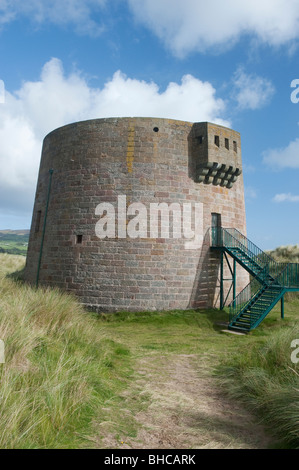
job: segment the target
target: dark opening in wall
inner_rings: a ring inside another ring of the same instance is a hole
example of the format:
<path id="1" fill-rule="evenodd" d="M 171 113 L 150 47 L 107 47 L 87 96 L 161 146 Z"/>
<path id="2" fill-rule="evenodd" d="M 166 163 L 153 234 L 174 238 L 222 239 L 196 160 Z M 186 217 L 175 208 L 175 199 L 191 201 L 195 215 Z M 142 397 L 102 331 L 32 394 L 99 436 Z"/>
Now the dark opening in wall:
<path id="1" fill-rule="evenodd" d="M 216 146 L 218 146 L 219 148 L 220 144 L 220 140 L 218 135 L 215 135 L 214 141 Z"/>
<path id="2" fill-rule="evenodd" d="M 83 239 L 83 235 L 76 235 L 76 244 L 82 244 Z"/>
<path id="3" fill-rule="evenodd" d="M 197 137 L 198 141 L 199 144 L 203 144 L 204 137 L 203 136 L 199 136 Z"/>
<path id="4" fill-rule="evenodd" d="M 228 151 L 229 149 L 229 139 L 227 138 L 225 138 L 225 147 Z"/>
<path id="5" fill-rule="evenodd" d="M 159 128 L 158 127 L 154 127 L 153 130 L 153 131 L 157 133 L 158 131 L 159 133 Z"/>
<path id="6" fill-rule="evenodd" d="M 35 229 L 35 233 L 39 232 L 40 228 L 41 216 L 41 210 L 40 210 L 38 211 L 37 212 L 36 216 Z"/>
<path id="7" fill-rule="evenodd" d="M 221 228 L 221 214 L 219 213 L 211 213 L 211 220 L 212 228 Z"/>
<path id="8" fill-rule="evenodd" d="M 233 148 L 236 153 L 237 151 L 237 142 L 235 141 L 233 141 Z"/>
<path id="9" fill-rule="evenodd" d="M 211 213 L 211 220 L 212 234 L 213 244 L 219 245 L 221 242 L 221 228 L 222 224 L 221 219 L 221 214 L 219 213 Z"/>

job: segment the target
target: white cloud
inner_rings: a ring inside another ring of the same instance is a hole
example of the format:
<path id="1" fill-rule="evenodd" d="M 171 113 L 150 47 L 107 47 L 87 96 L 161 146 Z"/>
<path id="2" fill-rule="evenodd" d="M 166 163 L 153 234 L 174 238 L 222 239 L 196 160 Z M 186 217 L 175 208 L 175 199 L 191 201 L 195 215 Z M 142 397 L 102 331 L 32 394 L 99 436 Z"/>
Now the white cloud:
<path id="1" fill-rule="evenodd" d="M 102 89 L 91 88 L 85 79 L 78 72 L 65 76 L 61 62 L 53 57 L 43 68 L 39 82 L 25 82 L 20 89 L 13 94 L 6 91 L 5 103 L 0 105 L 0 163 L 1 167 L 0 178 L 0 207 L 21 212 L 23 209 L 31 212 L 41 151 L 42 141 L 46 134 L 56 128 L 74 121 L 105 117 L 146 116 L 169 118 L 191 121 L 211 121 L 224 125 L 231 125 L 220 117 L 225 111 L 225 103 L 216 97 L 216 92 L 210 83 L 201 81 L 191 75 L 184 75 L 180 83 L 169 83 L 165 91 L 160 92 L 157 84 L 127 77 L 118 70 Z"/>
<path id="2" fill-rule="evenodd" d="M 222 50 L 233 45 L 243 34 L 251 34 L 261 42 L 275 46 L 288 43 L 293 40 L 298 39 L 299 33 L 299 4 L 297 0 L 252 0 L 248 2 L 237 0 L 184 0 L 127 0 L 137 20 L 145 25 L 150 29 L 178 56 L 183 56 L 193 51 L 203 52 L 211 48 Z"/>
<path id="3" fill-rule="evenodd" d="M 255 188 L 251 187 L 245 186 L 244 190 L 245 196 L 246 199 L 249 200 L 256 199 L 257 197 L 257 192 Z"/>
<path id="4" fill-rule="evenodd" d="M 5 101 L 5 88 L 3 80 L 0 79 L 0 104 L 3 104 Z"/>
<path id="5" fill-rule="evenodd" d="M 234 98 L 237 102 L 240 109 L 249 109 L 254 110 L 259 109 L 263 107 L 268 104 L 272 97 L 275 91 L 275 89 L 270 80 L 256 75 L 250 74 L 246 74 L 242 68 L 239 68 L 234 75 L 233 79 L 234 87 Z"/>
<path id="6" fill-rule="evenodd" d="M 149 116 L 178 119 L 194 122 L 199 121 L 213 121 L 223 125 L 229 125 L 228 121 L 223 120 L 219 117 L 225 110 L 225 102 L 221 99 L 217 99 L 215 95 L 216 91 L 209 82 L 203 82 L 191 75 L 187 75 L 183 76 L 180 84 L 171 82 L 164 92 L 160 93 L 157 85 L 152 82 L 150 83 L 128 78 L 118 70 L 114 75 L 112 80 L 106 84 L 102 91 L 97 94 L 96 105 L 97 112 L 104 116 L 111 116 L 115 115 L 122 116 L 130 115 L 141 116 Z"/>
<path id="7" fill-rule="evenodd" d="M 277 203 L 286 202 L 299 202 L 299 196 L 297 195 L 293 195 L 290 193 L 280 193 L 282 194 L 277 194 L 273 199 L 273 201 Z"/>
<path id="8" fill-rule="evenodd" d="M 0 0 L 0 26 L 8 23 L 16 19 L 21 16 L 27 17 L 36 24 L 41 24 L 45 22 L 49 22 L 58 25 L 72 24 L 77 32 L 83 34 L 88 34 L 96 36 L 103 31 L 103 27 L 101 23 L 97 22 L 92 18 L 98 10 L 105 5 L 107 0 L 43 0 Z"/>
<path id="9" fill-rule="evenodd" d="M 297 140 L 291 142 L 287 147 L 278 149 L 272 149 L 268 150 L 263 153 L 263 162 L 275 169 L 291 168 L 298 169 L 299 167 L 299 138 L 295 139 Z"/>
<path id="10" fill-rule="evenodd" d="M 248 2 L 237 0 L 132 0 L 126 0 L 136 20 L 146 26 L 158 36 L 176 55 L 181 56 L 193 51 L 199 51 L 203 52 L 211 48 L 220 51 L 229 47 L 236 43 L 242 35 L 251 34 L 261 42 L 275 46 L 288 43 L 291 50 L 294 46 L 293 41 L 299 38 L 299 5 L 297 0 L 252 0 Z M 111 5 L 120 4 L 125 0 L 0 0 L 0 27 L 24 16 L 38 26 L 46 22 L 62 26 L 71 25 L 79 34 L 99 35 L 105 28 L 103 24 L 103 15 L 107 14 Z"/>

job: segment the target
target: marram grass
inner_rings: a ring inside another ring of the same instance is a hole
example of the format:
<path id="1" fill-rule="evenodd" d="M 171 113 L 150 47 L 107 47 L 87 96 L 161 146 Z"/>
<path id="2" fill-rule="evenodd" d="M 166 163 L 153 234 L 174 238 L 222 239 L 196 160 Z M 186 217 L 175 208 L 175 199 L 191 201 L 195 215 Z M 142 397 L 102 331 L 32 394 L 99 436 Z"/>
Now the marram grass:
<path id="1" fill-rule="evenodd" d="M 225 365 L 220 370 L 221 382 L 228 391 L 229 395 L 236 400 L 243 402 L 245 406 L 254 412 L 269 429 L 273 435 L 288 447 L 299 448 L 299 364 L 294 364 L 291 359 L 292 352 L 297 352 L 290 346 L 295 339 L 299 339 L 299 326 L 297 322 L 272 332 L 262 344 L 256 343 L 251 344 L 246 350 L 239 351 L 225 361 Z"/>
<path id="2" fill-rule="evenodd" d="M 268 251 L 267 253 L 279 262 L 288 263 L 299 263 L 299 246 L 297 245 L 288 245 L 286 246 L 282 246 L 275 249 L 276 250 Z"/>
<path id="3" fill-rule="evenodd" d="M 95 316 L 85 312 L 73 298 L 54 289 L 36 289 L 7 277 L 7 273 L 21 269 L 25 258 L 9 255 L 0 255 L 0 338 L 5 343 L 5 363 L 0 365 L 0 448 L 75 448 L 83 445 L 90 431 L 92 422 L 105 402 L 113 397 L 119 383 L 111 368 L 114 359 L 119 353 L 119 344 L 106 339 Z"/>

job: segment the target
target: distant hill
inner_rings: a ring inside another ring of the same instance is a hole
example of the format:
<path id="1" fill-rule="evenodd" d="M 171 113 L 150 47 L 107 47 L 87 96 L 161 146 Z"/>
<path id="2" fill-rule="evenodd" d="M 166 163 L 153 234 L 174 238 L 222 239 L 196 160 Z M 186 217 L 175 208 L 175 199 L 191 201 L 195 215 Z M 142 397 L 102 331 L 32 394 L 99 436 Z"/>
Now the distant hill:
<path id="1" fill-rule="evenodd" d="M 6 253 L 26 256 L 28 247 L 29 236 L 30 230 L 25 229 L 23 230 L 13 230 L 7 229 L 5 230 L 0 230 L 0 253 Z"/>
<path id="2" fill-rule="evenodd" d="M 15 230 L 8 229 L 4 230 L 0 230 L 0 234 L 8 234 L 25 235 L 29 235 L 30 231 L 29 229 L 19 230 Z"/>

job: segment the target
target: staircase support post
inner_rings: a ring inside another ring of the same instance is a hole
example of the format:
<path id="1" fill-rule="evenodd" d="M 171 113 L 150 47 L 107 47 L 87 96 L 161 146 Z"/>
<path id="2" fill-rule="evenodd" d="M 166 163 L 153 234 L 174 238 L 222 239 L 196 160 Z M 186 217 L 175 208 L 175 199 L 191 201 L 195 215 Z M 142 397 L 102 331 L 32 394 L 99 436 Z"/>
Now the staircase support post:
<path id="1" fill-rule="evenodd" d="M 236 261 L 234 258 L 233 263 L 233 298 L 235 302 L 236 294 Z M 235 303 L 234 301 L 234 305 L 235 307 Z"/>
<path id="2" fill-rule="evenodd" d="M 223 250 L 221 250 L 221 257 L 220 274 L 220 310 L 223 310 L 224 306 L 224 295 L 223 280 L 224 268 L 223 264 L 224 264 L 223 258 L 224 258 L 223 254 Z"/>
<path id="3" fill-rule="evenodd" d="M 284 319 L 284 294 L 281 298 L 281 319 Z"/>

